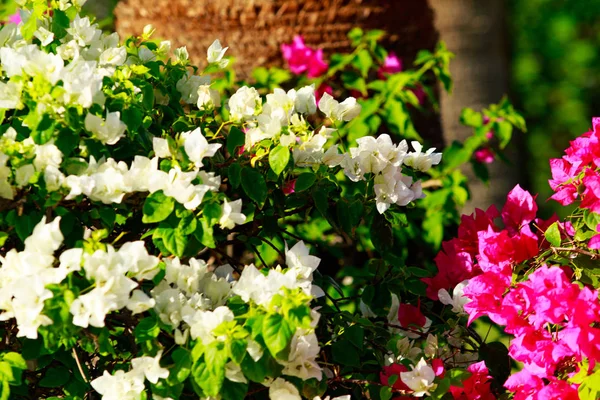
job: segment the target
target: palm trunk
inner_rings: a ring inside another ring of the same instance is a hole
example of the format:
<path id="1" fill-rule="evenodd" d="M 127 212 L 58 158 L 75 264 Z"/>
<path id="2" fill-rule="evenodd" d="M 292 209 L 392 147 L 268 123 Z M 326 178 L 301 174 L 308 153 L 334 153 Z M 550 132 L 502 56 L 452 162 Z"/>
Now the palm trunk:
<path id="1" fill-rule="evenodd" d="M 430 0 L 436 16 L 436 25 L 440 33 L 441 40 L 445 41 L 449 49 L 455 53 L 456 57 L 451 64 L 451 72 L 455 82 L 453 95 L 442 95 L 441 101 L 443 130 L 447 142 L 454 140 L 462 140 L 471 134 L 471 130 L 460 125 L 459 118 L 462 108 L 467 107 L 479 110 L 488 105 L 499 101 L 508 91 L 508 60 L 505 42 L 504 19 L 504 0 Z M 519 179 L 518 152 L 514 144 L 507 154 L 513 165 L 508 165 L 497 160 L 490 167 L 490 186 L 485 185 L 475 179 L 470 168 L 466 171 L 471 179 L 472 198 L 464 211 L 470 213 L 475 208 L 485 208 L 492 204 L 502 205 L 507 193 Z"/>

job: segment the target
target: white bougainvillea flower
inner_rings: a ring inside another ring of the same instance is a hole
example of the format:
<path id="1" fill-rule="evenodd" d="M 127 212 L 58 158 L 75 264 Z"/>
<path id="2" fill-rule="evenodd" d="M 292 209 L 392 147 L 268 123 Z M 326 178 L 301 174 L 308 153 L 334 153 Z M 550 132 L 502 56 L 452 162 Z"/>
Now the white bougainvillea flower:
<path id="1" fill-rule="evenodd" d="M 361 111 L 361 105 L 357 103 L 356 99 L 350 96 L 341 103 L 340 103 L 327 93 L 324 93 L 318 105 L 319 109 L 329 118 L 335 121 L 350 121 L 359 115 Z"/>
<path id="2" fill-rule="evenodd" d="M 300 394 L 297 388 L 292 384 L 286 381 L 282 378 L 277 378 L 270 384 L 269 389 L 269 398 L 272 400 L 301 400 Z"/>
<path id="3" fill-rule="evenodd" d="M 306 279 L 312 279 L 312 274 L 317 268 L 320 262 L 320 258 L 310 255 L 308 247 L 304 243 L 303 241 L 298 241 L 291 249 L 287 250 L 287 242 L 286 245 L 286 249 L 285 253 L 286 257 L 286 263 L 289 268 L 296 271 L 299 277 Z"/>
<path id="4" fill-rule="evenodd" d="M 458 314 L 466 314 L 464 310 L 464 305 L 471 301 L 470 299 L 464 296 L 464 289 L 468 284 L 469 280 L 465 280 L 456 285 L 451 296 L 446 289 L 439 289 L 438 294 L 439 299 L 443 304 L 452 306 L 452 311 Z"/>
<path id="5" fill-rule="evenodd" d="M 202 133 L 200 128 L 197 128 L 193 131 L 183 132 L 180 137 L 183 142 L 186 153 L 189 159 L 199 168 L 203 167 L 202 159 L 206 157 L 213 157 L 217 151 L 223 145 L 219 144 L 209 144 L 208 142 Z"/>
<path id="6" fill-rule="evenodd" d="M 141 394 L 145 389 L 143 377 L 136 373 L 131 372 L 126 372 L 122 370 L 117 370 L 113 376 L 108 371 L 104 371 L 102 376 L 91 381 L 91 385 L 95 391 L 102 395 L 102 400 L 139 400 Z"/>
<path id="7" fill-rule="evenodd" d="M 210 46 L 207 51 L 207 61 L 210 63 L 217 63 L 220 68 L 226 68 L 229 63 L 229 60 L 223 58 L 225 53 L 228 49 L 228 47 L 223 48 L 219 40 L 217 39 Z"/>
<path id="8" fill-rule="evenodd" d="M 243 86 L 237 90 L 235 94 L 232 95 L 228 102 L 231 118 L 235 121 L 239 121 L 251 119 L 255 116 L 256 111 L 261 104 L 260 96 L 256 89 L 251 87 Z"/>
<path id="9" fill-rule="evenodd" d="M 434 153 L 435 148 L 431 148 L 424 153 L 422 153 L 423 146 L 417 141 L 412 141 L 411 143 L 416 152 L 408 153 L 404 159 L 404 164 L 416 170 L 424 172 L 430 169 L 434 165 L 440 164 L 442 153 Z"/>
<path id="10" fill-rule="evenodd" d="M 433 383 L 435 378 L 435 374 L 431 366 L 428 365 L 424 358 L 423 358 L 414 366 L 413 370 L 406 372 L 401 372 L 400 377 L 403 383 L 413 391 L 412 395 L 416 397 L 422 397 L 426 395 L 430 396 L 430 391 L 434 389 L 437 385 Z"/>
<path id="11" fill-rule="evenodd" d="M 235 225 L 239 225 L 244 224 L 246 220 L 246 216 L 241 212 L 242 202 L 241 198 L 232 202 L 227 201 L 225 198 L 222 208 L 222 214 L 219 223 L 222 229 L 233 229 Z"/>
<path id="12" fill-rule="evenodd" d="M 169 372 L 167 369 L 160 367 L 160 359 L 162 355 L 162 350 L 157 353 L 156 357 L 150 357 L 146 356 L 132 359 L 131 363 L 132 365 L 132 370 L 131 372 L 139 374 L 146 377 L 149 382 L 156 384 L 159 379 L 165 379 L 169 376 Z"/>
<path id="13" fill-rule="evenodd" d="M 124 135 L 125 131 L 127 128 L 126 124 L 120 120 L 120 112 L 107 112 L 106 120 L 91 113 L 87 113 L 85 120 L 85 129 L 94 134 L 97 139 L 106 144 L 113 145 L 117 143 Z"/>
<path id="14" fill-rule="evenodd" d="M 294 335 L 290 347 L 290 353 L 287 361 L 284 365 L 283 374 L 298 377 L 304 380 L 315 378 L 320 381 L 322 378 L 322 372 L 321 368 L 316 361 L 316 359 L 320 351 L 317 338 L 314 332 L 307 334 L 299 329 Z"/>
<path id="15" fill-rule="evenodd" d="M 155 137 L 152 139 L 153 145 L 153 150 L 155 154 L 156 157 L 163 158 L 169 158 L 171 157 L 171 153 L 169 147 L 168 141 L 167 140 L 162 138 Z"/>

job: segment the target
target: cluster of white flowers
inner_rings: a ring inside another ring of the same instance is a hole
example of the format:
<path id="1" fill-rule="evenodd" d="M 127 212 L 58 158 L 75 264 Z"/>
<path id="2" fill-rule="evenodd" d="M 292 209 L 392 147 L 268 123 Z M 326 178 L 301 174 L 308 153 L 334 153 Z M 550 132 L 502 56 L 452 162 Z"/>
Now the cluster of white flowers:
<path id="1" fill-rule="evenodd" d="M 54 267 L 55 260 L 54 253 L 62 244 L 63 236 L 60 230 L 60 218 L 56 218 L 51 222 L 46 224 L 46 217 L 35 227 L 31 236 L 26 239 L 24 250 L 19 252 L 15 249 L 8 251 L 4 257 L 0 257 L 0 312 L 0 321 L 5 321 L 15 317 L 17 323 L 18 331 L 17 336 L 34 339 L 38 337 L 37 329 L 41 326 L 52 324 L 52 320 L 43 314 L 45 300 L 52 298 L 54 293 L 45 287 L 51 284 L 57 284 L 64 280 L 69 273 L 80 268 L 69 261 L 69 255 L 63 254 L 60 258 L 60 263 L 59 267 Z"/>
<path id="2" fill-rule="evenodd" d="M 374 174 L 377 210 L 382 214 L 393 204 L 404 206 L 413 201 L 423 197 L 420 181 L 413 182 L 413 178 L 402 173 L 402 165 L 407 166 L 416 171 L 425 172 L 441 161 L 441 153 L 434 153 L 434 147 L 423 154 L 421 144 L 415 141 L 411 142 L 415 152 L 410 152 L 406 140 L 394 145 L 389 135 L 384 134 L 376 138 L 370 136 L 357 139 L 358 146 L 350 149 L 349 153 L 339 154 L 337 145 L 324 148 L 335 129 L 323 127 L 317 132 L 309 129 L 302 115 L 317 112 L 314 86 L 307 86 L 297 91 L 293 89 L 287 92 L 281 89 L 275 89 L 273 93 L 266 96 L 264 105 L 260 96 L 254 88 L 242 87 L 230 98 L 229 107 L 233 121 L 246 121 L 249 127 L 246 132 L 245 148 L 249 149 L 262 140 L 270 139 L 292 148 L 295 165 L 302 167 L 323 164 L 332 167 L 341 165 L 347 177 L 353 181 L 365 180 L 367 174 Z M 325 93 L 319 103 L 319 108 L 326 116 L 334 121 L 349 121 L 360 114 L 360 105 L 351 97 L 340 103 Z M 282 135 L 282 127 L 288 127 L 287 133 Z"/>
<path id="3" fill-rule="evenodd" d="M 73 265 L 77 266 L 82 263 L 87 279 L 94 282 L 93 289 L 75 299 L 71 305 L 70 311 L 73 316 L 73 324 L 82 327 L 103 327 L 105 318 L 108 313 L 126 307 L 134 313 L 143 312 L 153 307 L 155 301 L 139 289 L 134 290 L 139 284 L 132 279 L 140 281 L 153 278 L 159 271 L 159 259 L 148 254 L 143 242 L 127 242 L 117 251 L 110 245 L 106 245 L 106 250 L 97 250 L 92 254 L 85 253 L 82 249 L 69 249 L 63 255 L 69 254 L 69 259 Z"/>
<path id="4" fill-rule="evenodd" d="M 44 51 L 36 45 L 28 44 L 22 37 L 20 28 L 31 16 L 27 9 L 20 10 L 23 22 L 17 26 L 12 23 L 7 24 L 0 33 L 0 58 L 5 76 L 10 80 L 6 83 L 0 83 L 0 102 L 3 108 L 9 109 L 20 108 L 24 77 L 28 80 L 32 78 L 43 79 L 53 85 L 62 80 L 61 96 L 53 96 L 47 93 L 39 93 L 35 96 L 39 106 L 61 115 L 66 109 L 61 105 L 77 105 L 87 109 L 95 103 L 103 105 L 102 81 L 104 77 L 112 75 L 117 67 L 127 63 L 127 52 L 124 46 L 119 46 L 119 38 L 117 34 L 103 34 L 96 24 L 91 24 L 89 18 L 77 16 L 71 23 L 66 36 L 61 39 L 55 54 Z M 53 20 L 48 16 L 43 16 L 38 22 L 38 28 L 34 34 L 45 46 L 54 41 L 54 34 L 48 30 Z"/>
<path id="5" fill-rule="evenodd" d="M 103 375 L 93 380 L 91 384 L 95 391 L 102 395 L 102 400 L 138 400 L 145 389 L 144 379 L 155 384 L 161 379 L 166 379 L 169 375 L 169 370 L 160 366 L 160 359 L 162 355 L 162 350 L 154 357 L 145 356 L 132 359 L 131 362 L 132 369 L 127 372 L 119 370 L 112 375 L 108 372 L 104 370 Z"/>
<path id="6" fill-rule="evenodd" d="M 230 297 L 232 276 L 233 269 L 228 265 L 222 266 L 211 272 L 205 261 L 191 258 L 188 265 L 182 263 L 177 257 L 170 259 L 165 259 L 165 278 L 150 292 L 155 303 L 154 309 L 162 322 L 176 329 L 176 340 L 184 344 L 191 332 L 193 340 L 199 337 L 208 342 L 212 341 L 211 332 L 222 322 L 233 319 L 233 313 L 225 306 L 225 301 Z M 185 327 L 179 329 L 182 322 L 186 323 Z"/>
<path id="7" fill-rule="evenodd" d="M 322 289 L 312 284 L 312 274 L 318 266 L 320 259 L 317 257 L 309 255 L 309 251 L 304 243 L 301 241 L 290 249 L 286 251 L 286 263 L 288 267 L 285 271 L 279 266 L 273 269 L 270 269 L 267 275 L 262 274 L 254 265 L 249 265 L 245 267 L 239 279 L 232 288 L 233 293 L 241 297 L 245 302 L 252 301 L 257 304 L 267 307 L 275 294 L 281 293 L 283 288 L 292 289 L 300 288 L 305 294 L 319 297 L 323 295 Z"/>
<path id="8" fill-rule="evenodd" d="M 388 134 L 383 134 L 376 138 L 369 136 L 357 139 L 358 147 L 351 148 L 349 156 L 345 157 L 341 164 L 344 168 L 346 176 L 353 181 L 365 180 L 365 174 L 373 174 L 377 208 L 380 213 L 384 212 L 393 204 L 404 206 L 412 201 L 423 197 L 420 180 L 414 183 L 412 177 L 402 174 L 402 165 L 408 166 L 416 170 L 424 172 L 441 161 L 441 153 L 434 153 L 434 149 L 430 149 L 425 154 L 421 153 L 422 146 L 416 141 L 411 142 L 416 152 L 408 152 L 408 143 L 404 140 L 395 146 Z"/>

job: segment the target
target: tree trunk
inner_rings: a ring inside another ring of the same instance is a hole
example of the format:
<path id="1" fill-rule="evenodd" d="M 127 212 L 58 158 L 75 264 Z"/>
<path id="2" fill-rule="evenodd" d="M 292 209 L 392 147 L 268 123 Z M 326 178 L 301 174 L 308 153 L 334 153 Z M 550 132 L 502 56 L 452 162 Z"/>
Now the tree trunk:
<path id="1" fill-rule="evenodd" d="M 442 95 L 441 102 L 443 131 L 447 142 L 462 140 L 471 134 L 471 129 L 460 126 L 459 117 L 463 107 L 470 107 L 478 111 L 490 104 L 498 102 L 508 90 L 508 58 L 505 44 L 504 7 L 504 0 L 431 0 L 431 4 L 434 9 L 436 25 L 441 38 L 456 55 L 451 64 L 451 72 L 455 83 L 452 95 Z M 518 161 L 516 146 L 512 145 L 507 155 L 512 162 L 508 165 L 498 160 L 490 165 L 490 186 L 485 185 L 475 179 L 469 166 L 467 172 L 471 182 L 472 198 L 464 210 L 468 214 L 475 208 L 486 208 L 492 204 L 503 205 L 507 193 L 519 179 L 519 169 L 515 161 Z"/>

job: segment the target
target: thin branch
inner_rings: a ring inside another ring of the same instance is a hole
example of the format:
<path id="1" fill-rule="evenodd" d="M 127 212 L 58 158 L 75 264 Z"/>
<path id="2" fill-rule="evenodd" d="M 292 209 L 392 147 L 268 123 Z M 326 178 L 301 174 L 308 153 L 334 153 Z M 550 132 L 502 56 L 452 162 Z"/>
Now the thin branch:
<path id="1" fill-rule="evenodd" d="M 88 380 L 84 372 L 77 354 L 75 347 L 73 347 L 72 350 L 73 356 L 75 360 L 79 371 L 85 383 L 88 383 Z"/>

